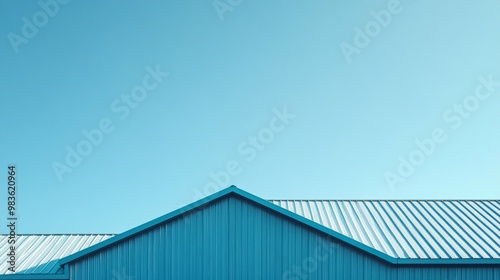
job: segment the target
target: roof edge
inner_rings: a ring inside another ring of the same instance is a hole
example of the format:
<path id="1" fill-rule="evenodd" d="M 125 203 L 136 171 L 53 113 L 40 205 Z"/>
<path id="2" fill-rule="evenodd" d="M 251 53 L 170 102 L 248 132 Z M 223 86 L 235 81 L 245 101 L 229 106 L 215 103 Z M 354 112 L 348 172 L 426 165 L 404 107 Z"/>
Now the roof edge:
<path id="1" fill-rule="evenodd" d="M 485 258 L 463 259 L 429 259 L 431 258 L 425 259 L 404 259 L 400 258 L 396 260 L 398 265 L 500 265 L 500 258 Z"/>
<path id="2" fill-rule="evenodd" d="M 64 265 L 74 261 L 94 252 L 112 245 L 118 242 L 172 219 L 187 213 L 199 207 L 226 196 L 230 194 L 235 194 L 253 202 L 261 206 L 275 211 L 282 215 L 328 235 L 340 241 L 348 244 L 369 254 L 392 264 L 455 264 L 472 264 L 500 264 L 500 258 L 484 259 L 406 259 L 396 258 L 373 248 L 342 234 L 297 214 L 266 200 L 240 189 L 233 185 L 227 188 L 187 205 L 143 224 L 108 239 L 71 255 L 65 257 L 59 260 L 59 265 Z"/>
<path id="3" fill-rule="evenodd" d="M 236 186 L 232 185 L 231 186 L 213 194 L 196 201 L 178 209 L 157 218 L 131 229 L 117 235 L 73 254 L 65 257 L 59 260 L 59 265 L 63 265 L 74 261 L 84 256 L 106 247 L 144 231 L 176 217 L 189 212 L 201 206 L 211 202 L 237 190 L 239 190 Z"/>

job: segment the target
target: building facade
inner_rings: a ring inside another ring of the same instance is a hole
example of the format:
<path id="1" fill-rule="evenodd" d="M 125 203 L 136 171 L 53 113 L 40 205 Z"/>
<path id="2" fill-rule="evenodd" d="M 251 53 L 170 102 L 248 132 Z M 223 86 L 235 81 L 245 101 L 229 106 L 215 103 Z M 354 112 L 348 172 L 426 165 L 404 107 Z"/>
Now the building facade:
<path id="1" fill-rule="evenodd" d="M 0 274 L 0 279 L 69 279 L 73 280 L 178 279 L 410 279 L 441 279 L 445 280 L 472 279 L 500 279 L 500 200 L 442 201 L 314 200 L 265 200 L 232 186 L 213 195 L 118 235 L 89 235 L 75 236 L 72 241 L 66 236 L 55 236 L 50 243 L 36 245 L 35 236 L 25 236 L 25 245 L 31 249 L 30 258 L 18 259 L 25 267 L 14 274 Z M 50 236 L 38 236 L 38 239 L 50 239 Z M 6 265 L 2 264 L 0 268 L 5 270 Z"/>

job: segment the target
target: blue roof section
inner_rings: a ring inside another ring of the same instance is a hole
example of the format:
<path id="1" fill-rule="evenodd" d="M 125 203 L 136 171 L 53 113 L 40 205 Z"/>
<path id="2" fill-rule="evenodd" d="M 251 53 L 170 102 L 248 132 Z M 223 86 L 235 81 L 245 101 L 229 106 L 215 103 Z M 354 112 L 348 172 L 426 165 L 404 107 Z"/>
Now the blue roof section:
<path id="1" fill-rule="evenodd" d="M 497 218 L 492 229 L 497 235 L 492 237 L 493 243 L 488 245 L 494 251 L 496 250 L 497 255 L 493 254 L 489 257 L 467 258 L 460 257 L 454 258 L 412 258 L 407 255 L 399 255 L 389 250 L 381 250 L 365 240 L 353 238 L 353 236 L 347 235 L 342 231 L 338 231 L 324 223 L 297 212 L 290 211 L 292 208 L 287 209 L 281 206 L 279 201 L 270 202 L 261 198 L 244 191 L 234 186 L 225 189 L 144 224 L 76 253 L 59 260 L 59 265 L 64 265 L 77 260 L 87 255 L 117 243 L 174 218 L 180 217 L 199 207 L 228 195 L 237 195 L 268 209 L 275 211 L 280 214 L 303 224 L 309 227 L 329 235 L 388 262 L 395 264 L 500 264 L 498 238 L 498 232 L 500 232 L 500 226 L 498 225 L 499 209 L 498 201 L 493 201 L 492 213 L 484 213 L 484 215 L 490 215 L 493 219 Z M 361 227 L 366 225 L 359 217 L 355 219 L 350 219 L 354 226 Z M 410 234 L 421 234 L 418 232 L 414 232 Z M 400 220 L 402 217 L 393 216 Z M 488 212 L 485 208 L 482 212 Z"/>

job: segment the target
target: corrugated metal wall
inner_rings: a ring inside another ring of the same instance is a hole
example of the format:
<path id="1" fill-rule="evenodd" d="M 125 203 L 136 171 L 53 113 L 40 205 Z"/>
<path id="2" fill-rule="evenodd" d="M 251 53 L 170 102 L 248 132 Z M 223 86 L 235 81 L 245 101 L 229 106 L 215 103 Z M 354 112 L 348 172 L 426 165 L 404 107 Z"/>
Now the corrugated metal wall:
<path id="1" fill-rule="evenodd" d="M 443 266 L 439 267 L 413 266 L 396 266 L 388 264 L 350 246 L 338 243 L 313 230 L 236 196 L 230 196 L 214 202 L 203 209 L 173 220 L 130 238 L 110 248 L 104 249 L 86 258 L 70 264 L 70 279 L 79 280 L 99 280 L 106 279 L 117 280 L 138 279 L 142 280 L 163 279 L 335 279 L 341 280 L 360 279 L 439 279 L 443 280 L 500 279 L 500 268 L 491 266 L 479 267 L 463 267 Z"/>

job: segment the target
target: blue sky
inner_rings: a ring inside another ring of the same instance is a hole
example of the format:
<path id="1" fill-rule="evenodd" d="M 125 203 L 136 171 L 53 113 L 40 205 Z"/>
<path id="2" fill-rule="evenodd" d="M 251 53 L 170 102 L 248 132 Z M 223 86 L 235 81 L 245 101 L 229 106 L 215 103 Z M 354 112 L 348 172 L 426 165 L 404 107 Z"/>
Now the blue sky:
<path id="1" fill-rule="evenodd" d="M 18 171 L 18 233 L 118 233 L 157 217 L 231 184 L 264 198 L 345 199 L 436 199 L 471 198 L 498 199 L 500 195 L 500 64 L 499 1 L 493 1 L 222 1 L 75 1 L 9 1 L 0 1 L 0 79 L 1 109 L 0 168 L 7 182 L 7 165 L 15 164 Z M 2 200 L 7 209 L 6 190 Z"/>

